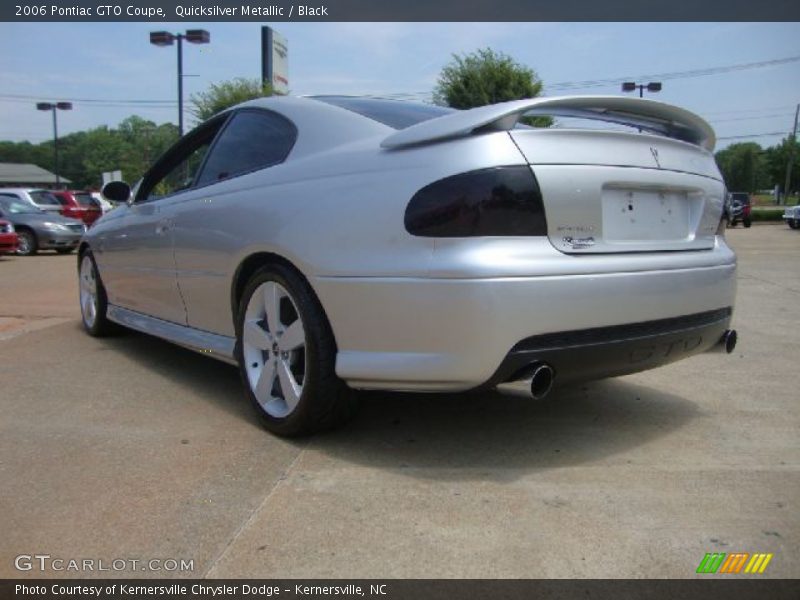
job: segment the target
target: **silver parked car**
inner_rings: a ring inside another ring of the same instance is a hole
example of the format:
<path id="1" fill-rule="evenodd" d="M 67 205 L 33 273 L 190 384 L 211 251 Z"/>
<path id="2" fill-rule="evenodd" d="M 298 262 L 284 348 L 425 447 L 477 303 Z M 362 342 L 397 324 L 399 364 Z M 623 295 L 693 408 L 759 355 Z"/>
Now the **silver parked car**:
<path id="1" fill-rule="evenodd" d="M 47 212 L 30 203 L 4 195 L 0 192 L 0 217 L 9 221 L 14 225 L 18 238 L 17 254 L 24 255 L 34 255 L 40 250 L 46 250 L 51 249 L 60 254 L 69 254 L 77 247 L 86 228 L 85 224 L 80 220 L 64 217 L 57 213 Z"/>
<path id="2" fill-rule="evenodd" d="M 795 229 L 800 229 L 800 204 L 795 206 L 788 206 L 786 207 L 782 216 L 783 220 L 788 224 L 790 228 Z"/>
<path id="3" fill-rule="evenodd" d="M 79 253 L 80 300 L 84 326 L 91 335 L 104 335 L 115 323 L 146 332 L 239 366 L 246 394 L 269 430 L 287 436 L 334 426 L 353 413 L 354 389 L 448 392 L 495 389 L 541 399 L 554 385 L 641 371 L 714 348 L 732 350 L 737 337 L 729 328 L 735 292 L 735 255 L 722 238 L 725 188 L 711 152 L 716 138 L 707 123 L 690 112 L 655 101 L 614 97 L 566 97 L 516 101 L 461 111 L 421 104 L 353 97 L 275 98 L 250 101 L 220 114 L 196 128 L 169 150 L 132 190 L 120 181 L 106 185 L 104 196 L 126 204 L 102 217 L 84 236 Z M 518 124 L 523 114 L 598 119 L 628 126 L 628 130 L 533 128 Z"/>

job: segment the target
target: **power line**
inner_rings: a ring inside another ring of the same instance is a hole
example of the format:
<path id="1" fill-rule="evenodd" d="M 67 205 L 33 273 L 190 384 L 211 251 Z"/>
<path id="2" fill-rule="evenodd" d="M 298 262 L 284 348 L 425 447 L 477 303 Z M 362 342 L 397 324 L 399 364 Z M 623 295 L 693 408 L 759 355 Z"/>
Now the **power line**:
<path id="1" fill-rule="evenodd" d="M 729 122 L 751 120 L 763 119 L 770 118 L 783 118 L 788 116 L 792 116 L 793 113 L 783 113 L 779 114 L 755 115 L 754 116 L 738 117 L 709 120 L 710 123 L 716 123 Z"/>
<path id="2" fill-rule="evenodd" d="M 794 56 L 779 59 L 700 69 L 662 73 L 649 74 L 603 79 L 574 82 L 563 82 L 548 85 L 548 89 L 569 89 L 607 86 L 621 83 L 628 80 L 649 79 L 665 80 L 698 77 L 782 65 L 800 61 L 800 56 Z"/>
<path id="3" fill-rule="evenodd" d="M 739 139 L 760 137 L 777 136 L 786 136 L 786 131 L 780 131 L 782 132 L 763 133 L 742 135 L 732 136 L 718 137 L 717 140 L 724 140 Z"/>
<path id="4" fill-rule="evenodd" d="M 618 84 L 624 81 L 635 79 L 657 79 L 664 80 L 697 77 L 783 65 L 800 61 L 800 55 L 785 58 L 692 70 L 650 74 L 630 75 L 612 78 L 569 82 L 560 82 L 548 85 L 547 89 L 573 89 L 608 86 Z M 90 98 L 47 98 L 56 101 L 68 101 L 111 106 L 149 105 L 173 108 L 177 105 L 177 101 L 150 99 L 131 99 L 125 100 Z M 416 92 L 398 92 L 375 94 L 368 93 L 362 95 L 392 99 L 411 99 L 428 98 L 432 95 L 430 91 L 420 91 Z M 14 94 L 0 94 L 0 100 L 17 101 L 41 100 L 42 96 Z M 789 107 L 776 107 L 768 110 L 775 110 L 784 109 Z"/>

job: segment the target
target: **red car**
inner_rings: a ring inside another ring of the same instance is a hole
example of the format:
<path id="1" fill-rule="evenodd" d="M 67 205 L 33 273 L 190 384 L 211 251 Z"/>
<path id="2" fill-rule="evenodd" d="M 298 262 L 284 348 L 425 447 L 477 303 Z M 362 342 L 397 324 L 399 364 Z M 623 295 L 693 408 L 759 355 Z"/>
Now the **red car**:
<path id="1" fill-rule="evenodd" d="M 84 191 L 51 191 L 62 206 L 61 214 L 66 217 L 78 219 L 83 221 L 88 226 L 92 225 L 103 213 L 101 208 L 96 200 L 92 197 L 90 192 Z"/>
<path id="2" fill-rule="evenodd" d="M 18 237 L 13 225 L 9 222 L 4 220 L 0 220 L 0 254 L 11 254 L 17 252 L 18 242 Z"/>

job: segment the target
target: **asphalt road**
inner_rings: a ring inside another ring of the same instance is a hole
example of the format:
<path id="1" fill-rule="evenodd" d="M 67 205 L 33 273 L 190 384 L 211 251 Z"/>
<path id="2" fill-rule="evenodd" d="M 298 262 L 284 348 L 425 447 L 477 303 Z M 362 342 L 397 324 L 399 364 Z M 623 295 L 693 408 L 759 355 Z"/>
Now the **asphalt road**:
<path id="1" fill-rule="evenodd" d="M 734 320 L 741 342 L 733 355 L 708 354 L 642 374 L 588 384 L 535 402 L 489 394 L 477 397 L 366 394 L 359 417 L 343 430 L 299 441 L 284 441 L 261 430 L 243 399 L 236 369 L 136 332 L 103 341 L 83 334 L 78 314 L 75 258 L 49 255 L 0 259 L 0 577 L 41 576 L 388 577 L 676 577 L 692 577 L 705 552 L 773 552 L 765 577 L 800 577 L 800 408 L 798 388 L 800 349 L 800 233 L 778 224 L 728 231 L 740 260 L 738 300 Z M 39 553 L 63 559 L 192 559 L 194 571 L 47 572 L 15 570 L 15 556 Z"/>

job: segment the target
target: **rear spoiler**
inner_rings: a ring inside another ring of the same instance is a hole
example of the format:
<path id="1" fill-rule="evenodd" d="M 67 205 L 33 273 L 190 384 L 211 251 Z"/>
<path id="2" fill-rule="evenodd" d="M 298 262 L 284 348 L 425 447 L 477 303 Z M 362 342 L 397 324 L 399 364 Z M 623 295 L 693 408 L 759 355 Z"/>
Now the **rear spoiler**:
<path id="1" fill-rule="evenodd" d="M 390 135 L 381 142 L 381 147 L 391 149 L 467 136 L 486 131 L 505 131 L 513 129 L 522 116 L 545 116 L 586 118 L 631 126 L 694 144 L 712 151 L 716 141 L 714 131 L 706 121 L 689 111 L 670 105 L 652 100 L 613 96 L 564 96 L 519 100 L 501 103 L 460 111 L 417 124 Z"/>

